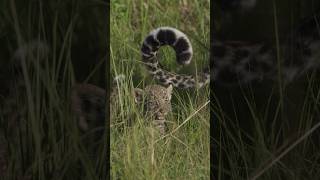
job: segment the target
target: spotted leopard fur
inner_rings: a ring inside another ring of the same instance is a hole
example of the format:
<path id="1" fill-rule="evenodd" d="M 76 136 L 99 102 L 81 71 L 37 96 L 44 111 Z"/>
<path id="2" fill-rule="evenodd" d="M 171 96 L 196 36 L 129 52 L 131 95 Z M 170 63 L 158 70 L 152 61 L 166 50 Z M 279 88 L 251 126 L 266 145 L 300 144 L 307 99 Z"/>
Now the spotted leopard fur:
<path id="1" fill-rule="evenodd" d="M 175 87 L 184 89 L 191 88 L 200 88 L 209 83 L 210 79 L 209 68 L 207 68 L 200 74 L 196 76 L 178 74 L 164 70 L 161 66 L 156 55 L 160 47 L 168 45 L 174 49 L 176 54 L 176 61 L 181 65 L 185 65 L 190 64 L 193 55 L 193 51 L 191 43 L 188 37 L 183 32 L 171 27 L 160 27 L 153 30 L 147 35 L 142 44 L 141 49 L 142 59 L 148 71 L 154 78 L 158 80 L 161 85 L 150 85 L 145 88 L 144 91 L 146 95 L 145 103 L 145 107 L 148 113 L 153 119 L 155 126 L 159 129 L 162 134 L 166 131 L 166 116 L 171 110 L 171 104 L 172 88 Z"/>
<path id="2" fill-rule="evenodd" d="M 162 85 L 167 86 L 170 84 L 176 87 L 185 89 L 188 88 L 200 88 L 209 83 L 210 77 L 208 67 L 202 73 L 197 76 L 187 75 L 182 75 L 167 71 L 162 68 L 156 55 L 160 47 L 163 46 L 168 45 L 174 49 L 176 54 L 176 61 L 181 65 L 186 65 L 190 63 L 193 55 L 193 50 L 190 41 L 186 35 L 182 32 L 174 28 L 170 27 L 160 27 L 150 32 L 146 37 L 143 42 L 141 49 L 142 59 L 149 73 L 155 77 Z"/>
<path id="3" fill-rule="evenodd" d="M 141 103 L 143 103 L 144 109 L 148 119 L 149 118 L 152 119 L 154 126 L 158 129 L 161 134 L 165 133 L 167 129 L 166 124 L 166 118 L 168 114 L 172 111 L 171 101 L 172 93 L 172 84 L 167 87 L 166 87 L 159 85 L 149 85 L 144 88 L 144 90 L 136 88 L 135 89 L 135 96 L 136 102 Z"/>
<path id="4" fill-rule="evenodd" d="M 171 111 L 171 106 L 172 86 L 165 87 L 160 85 L 147 85 L 144 89 L 136 88 L 133 89 L 132 94 L 134 98 L 136 105 L 143 108 L 143 113 L 146 119 L 150 119 L 155 128 L 158 129 L 161 134 L 164 134 L 166 131 L 166 117 Z M 111 127 L 117 122 L 115 115 L 121 114 L 120 110 L 121 110 L 119 101 L 123 92 L 122 89 L 125 78 L 124 74 L 114 77 L 113 85 L 110 96 L 110 111 Z M 134 117 L 133 113 L 128 113 L 133 117 Z"/>
<path id="5" fill-rule="evenodd" d="M 216 84 L 227 86 L 252 83 L 255 82 L 265 82 L 265 80 L 275 81 L 280 77 L 284 85 L 290 84 L 290 83 L 299 78 L 307 72 L 311 72 L 320 68 L 320 37 L 319 28 L 317 23 L 320 19 L 320 14 L 315 15 L 307 18 L 293 31 L 292 35 L 287 37 L 287 40 L 280 44 L 279 50 L 273 46 L 264 42 L 253 43 L 241 41 L 222 41 L 216 40 L 213 44 L 213 54 L 212 81 Z M 282 55 L 278 60 L 277 53 Z"/>

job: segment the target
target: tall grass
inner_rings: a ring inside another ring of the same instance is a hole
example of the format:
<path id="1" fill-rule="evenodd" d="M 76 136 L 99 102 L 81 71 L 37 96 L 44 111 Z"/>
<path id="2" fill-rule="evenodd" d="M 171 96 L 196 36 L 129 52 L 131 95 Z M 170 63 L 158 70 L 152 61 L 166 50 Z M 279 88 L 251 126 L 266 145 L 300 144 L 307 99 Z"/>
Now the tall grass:
<path id="1" fill-rule="evenodd" d="M 13 74 L 3 73 L 8 66 L 1 66 L 1 79 L 12 79 L 4 87 L 16 84 L 16 81 L 23 81 L 26 86 L 22 88 L 9 89 L 8 95 L 1 96 L 1 102 L 14 101 L 15 105 L 11 111 L 16 114 L 23 113 L 18 121 L 14 121 L 4 114 L 4 109 L 9 107 L 1 107 L 1 126 L 0 130 L 1 142 L 0 149 L 6 149 L 5 156 L 7 163 L 6 173 L 2 174 L 0 179 L 105 179 L 107 175 L 105 152 L 99 153 L 104 144 L 103 137 L 100 142 L 90 142 L 93 132 L 84 133 L 79 131 L 78 125 L 70 108 L 70 99 L 71 87 L 77 82 L 87 81 L 94 84 L 102 86 L 99 79 L 99 72 L 104 71 L 102 63 L 98 63 L 105 54 L 105 30 L 102 26 L 105 17 L 102 9 L 106 7 L 105 2 L 95 1 L 74 1 L 70 2 L 50 1 L 18 1 L 12 0 L 1 2 L 1 11 L 0 18 L 2 23 L 1 30 L 1 40 L 6 44 L 1 51 L 1 56 L 5 62 L 18 68 Z M 41 51 L 44 47 L 40 44 L 30 50 L 30 44 L 34 41 L 40 41 L 48 48 L 46 54 Z M 16 50 L 24 47 L 28 49 L 19 59 L 14 59 Z M 97 151 L 90 150 L 96 143 L 101 144 Z M 91 12 L 91 17 L 86 15 L 87 11 Z M 94 28 L 100 28 L 100 30 L 94 30 Z M 96 48 L 100 51 L 91 50 Z"/>
<path id="2" fill-rule="evenodd" d="M 209 125 L 209 91 L 207 87 L 200 90 L 174 90 L 172 103 L 173 109 L 172 113 L 167 117 L 168 131 L 164 136 L 160 136 L 150 125 L 151 119 L 145 116 L 141 107 L 135 104 L 132 94 L 133 88 L 138 87 L 142 89 L 148 85 L 156 83 L 146 71 L 141 61 L 140 47 L 144 38 L 152 29 L 162 26 L 171 26 L 181 30 L 190 37 L 195 52 L 192 64 L 182 69 L 175 64 L 175 57 L 172 49 L 162 48 L 159 57 L 166 68 L 179 73 L 193 74 L 209 63 L 209 1 L 198 1 L 194 0 L 178 1 L 147 1 L 141 0 L 127 1 L 122 0 L 118 1 L 111 1 L 111 19 L 110 27 L 111 31 L 110 52 L 111 73 L 114 77 L 120 74 L 125 74 L 125 80 L 121 83 L 119 92 L 117 96 L 119 103 L 115 106 L 118 110 L 112 115 L 111 124 L 111 179 L 209 179 Z"/>
<path id="3" fill-rule="evenodd" d="M 214 174 L 217 179 L 311 179 L 320 179 L 319 126 L 320 126 L 319 117 L 319 72 L 308 72 L 305 76 L 301 77 L 289 85 L 284 83 L 281 79 L 281 62 L 284 58 L 280 44 L 283 43 L 280 35 L 282 34 L 279 27 L 283 25 L 279 19 L 279 14 L 286 14 L 278 9 L 280 2 L 272 1 L 273 6 L 270 10 L 272 17 L 269 19 L 273 22 L 274 34 L 274 46 L 277 54 L 279 77 L 275 82 L 264 81 L 260 83 L 245 85 L 232 88 L 227 88 L 216 86 L 213 90 L 214 101 L 213 108 L 213 117 L 216 123 L 213 128 L 216 132 L 214 138 L 214 144 L 218 153 L 213 166 Z M 296 14 L 291 14 L 293 19 L 298 22 L 291 23 L 297 25 L 300 18 L 298 13 Z M 287 11 L 295 12 L 286 6 Z M 301 11 L 300 7 L 294 7 Z M 310 12 L 305 14 L 310 16 Z"/>

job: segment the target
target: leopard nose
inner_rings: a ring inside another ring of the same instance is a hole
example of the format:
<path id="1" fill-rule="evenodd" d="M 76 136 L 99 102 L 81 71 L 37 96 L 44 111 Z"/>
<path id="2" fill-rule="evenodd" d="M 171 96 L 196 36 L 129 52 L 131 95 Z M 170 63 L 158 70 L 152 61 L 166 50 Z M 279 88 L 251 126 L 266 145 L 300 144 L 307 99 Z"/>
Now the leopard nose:
<path id="1" fill-rule="evenodd" d="M 159 109 L 159 112 L 162 114 L 167 113 L 163 110 L 165 109 Z"/>

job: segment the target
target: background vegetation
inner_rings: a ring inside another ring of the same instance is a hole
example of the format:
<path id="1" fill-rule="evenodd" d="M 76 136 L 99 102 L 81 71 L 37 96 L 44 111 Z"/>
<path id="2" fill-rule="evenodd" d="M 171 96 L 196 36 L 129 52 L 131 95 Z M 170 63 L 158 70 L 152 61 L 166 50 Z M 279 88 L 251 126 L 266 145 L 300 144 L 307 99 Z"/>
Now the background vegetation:
<path id="1" fill-rule="evenodd" d="M 105 88 L 105 61 L 107 46 L 107 36 L 108 28 L 107 17 L 108 6 L 105 1 L 93 0 L 74 0 L 68 1 L 58 0 L 39 1 L 35 0 L 27 1 L 9 0 L 0 2 L 0 65 L 1 95 L 0 100 L 1 104 L 0 123 L 0 179 L 105 179 L 108 174 L 106 157 L 107 149 L 104 137 L 99 141 L 93 141 L 87 140 L 88 137 L 92 138 L 92 132 L 79 132 L 77 123 L 70 112 L 70 90 L 75 82 L 87 82 Z M 4 112 L 8 109 L 18 116 L 22 112 L 18 122 Z M 14 88 L 15 83 L 24 80 L 26 87 Z M 15 106 L 6 108 L 3 103 L 12 101 Z M 95 150 L 89 149 L 96 144 L 101 144 Z"/>
<path id="2" fill-rule="evenodd" d="M 273 82 L 267 81 L 229 88 L 215 84 L 213 91 L 213 112 L 212 117 L 216 121 L 211 126 L 214 132 L 214 147 L 216 151 L 213 158 L 214 164 L 213 168 L 216 179 L 316 179 L 320 179 L 319 126 L 319 71 L 315 72 L 309 72 L 286 87 L 277 81 Z M 301 20 L 308 17 L 312 19 L 312 14 L 319 11 L 319 1 L 283 0 L 285 1 L 257 1 L 257 6 L 247 12 L 235 9 L 225 12 L 221 11 L 218 6 L 214 6 L 215 18 L 215 33 L 217 38 L 236 41 L 267 42 L 272 44 L 276 49 L 281 61 L 283 57 L 282 49 L 277 48 L 277 43 L 282 44 L 301 23 Z M 296 36 L 292 38 L 301 38 Z"/>

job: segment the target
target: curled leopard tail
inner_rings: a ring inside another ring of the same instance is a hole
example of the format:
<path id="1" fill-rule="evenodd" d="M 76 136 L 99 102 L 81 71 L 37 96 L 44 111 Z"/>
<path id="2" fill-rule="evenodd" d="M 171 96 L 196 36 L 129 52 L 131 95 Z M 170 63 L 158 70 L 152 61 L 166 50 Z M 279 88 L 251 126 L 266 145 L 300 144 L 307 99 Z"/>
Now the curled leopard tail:
<path id="1" fill-rule="evenodd" d="M 153 75 L 160 83 L 166 86 L 171 84 L 175 87 L 186 89 L 187 88 L 193 88 L 195 87 L 200 88 L 209 82 L 210 79 L 209 68 L 207 68 L 201 73 L 196 77 L 189 75 L 184 75 L 166 71 L 167 70 L 162 69 L 160 64 L 156 56 L 158 51 L 161 46 L 169 45 L 175 50 L 176 56 L 176 61 L 181 65 L 186 65 L 190 63 L 192 58 L 193 52 L 192 47 L 190 41 L 186 35 L 182 32 L 174 28 L 170 27 L 160 27 L 150 32 L 145 38 L 141 48 L 142 59 L 146 66 L 149 73 Z"/>

